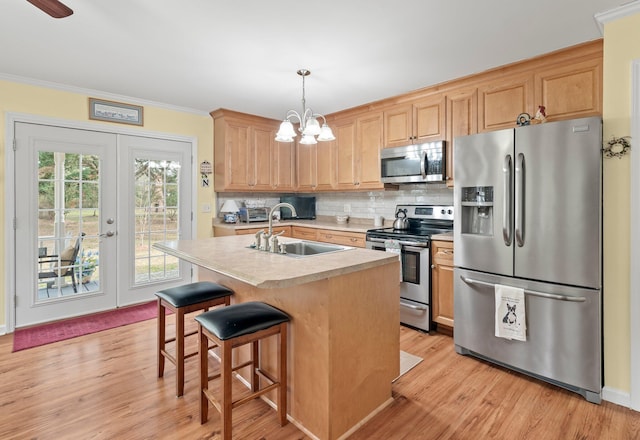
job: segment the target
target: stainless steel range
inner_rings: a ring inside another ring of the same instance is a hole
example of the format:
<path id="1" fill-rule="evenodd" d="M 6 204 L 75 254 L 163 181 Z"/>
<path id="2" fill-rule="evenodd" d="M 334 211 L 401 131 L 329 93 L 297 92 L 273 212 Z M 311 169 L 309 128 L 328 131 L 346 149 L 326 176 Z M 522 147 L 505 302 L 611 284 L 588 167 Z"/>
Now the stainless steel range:
<path id="1" fill-rule="evenodd" d="M 401 323 L 428 332 L 431 328 L 431 313 L 430 309 L 431 283 L 430 243 L 432 235 L 453 231 L 453 206 L 431 205 L 397 205 L 396 210 L 396 217 L 405 215 L 408 220 L 407 229 L 382 228 L 368 230 L 366 236 L 366 248 L 375 250 L 395 252 L 399 252 L 401 256 L 400 319 Z"/>

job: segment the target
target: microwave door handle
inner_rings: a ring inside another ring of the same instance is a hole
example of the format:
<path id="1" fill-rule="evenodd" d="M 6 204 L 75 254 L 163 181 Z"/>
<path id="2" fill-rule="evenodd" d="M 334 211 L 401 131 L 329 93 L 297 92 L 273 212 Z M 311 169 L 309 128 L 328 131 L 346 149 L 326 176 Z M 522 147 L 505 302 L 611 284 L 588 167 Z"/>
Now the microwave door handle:
<path id="1" fill-rule="evenodd" d="M 525 243 L 525 228 L 524 219 L 525 199 L 524 201 L 525 193 L 525 158 L 523 153 L 519 153 L 516 160 L 516 165 L 515 169 L 516 177 L 515 188 L 516 186 L 515 203 L 515 240 L 518 247 L 523 247 Z"/>
<path id="2" fill-rule="evenodd" d="M 502 226 L 503 239 L 506 246 L 510 246 L 512 242 L 513 225 L 512 224 L 512 211 L 511 207 L 512 203 L 512 187 L 511 183 L 512 179 L 512 162 L 511 155 L 506 155 L 504 159 L 503 168 L 503 175 L 504 179 L 503 186 L 503 213 Z"/>
<path id="3" fill-rule="evenodd" d="M 420 163 L 421 171 L 421 175 L 423 180 L 426 180 L 427 176 L 427 166 L 428 168 L 427 152 L 425 149 L 421 154 L 421 159 Z"/>

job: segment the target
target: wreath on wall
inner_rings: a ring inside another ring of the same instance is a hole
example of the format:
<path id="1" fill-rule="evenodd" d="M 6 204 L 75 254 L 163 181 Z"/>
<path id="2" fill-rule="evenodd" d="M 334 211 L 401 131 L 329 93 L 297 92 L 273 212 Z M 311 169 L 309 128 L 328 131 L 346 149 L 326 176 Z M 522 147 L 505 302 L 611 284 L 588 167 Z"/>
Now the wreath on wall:
<path id="1" fill-rule="evenodd" d="M 616 157 L 620 159 L 631 149 L 631 145 L 629 141 L 630 137 L 628 136 L 617 138 L 614 136 L 611 140 L 607 142 L 603 149 L 604 154 L 607 158 L 611 158 Z"/>

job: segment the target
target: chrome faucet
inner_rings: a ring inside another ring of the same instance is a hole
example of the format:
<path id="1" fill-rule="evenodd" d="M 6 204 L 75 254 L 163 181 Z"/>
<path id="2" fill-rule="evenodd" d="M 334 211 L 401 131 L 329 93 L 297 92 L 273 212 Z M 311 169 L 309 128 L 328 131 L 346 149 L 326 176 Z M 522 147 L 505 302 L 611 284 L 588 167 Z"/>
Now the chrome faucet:
<path id="1" fill-rule="evenodd" d="M 273 214 L 276 209 L 283 206 L 288 208 L 291 210 L 292 214 L 293 217 L 297 217 L 297 213 L 294 207 L 289 203 L 285 202 L 281 202 L 273 206 L 270 211 L 269 216 L 268 232 L 266 236 L 267 240 L 268 241 L 273 235 L 273 229 L 272 225 L 273 219 Z"/>

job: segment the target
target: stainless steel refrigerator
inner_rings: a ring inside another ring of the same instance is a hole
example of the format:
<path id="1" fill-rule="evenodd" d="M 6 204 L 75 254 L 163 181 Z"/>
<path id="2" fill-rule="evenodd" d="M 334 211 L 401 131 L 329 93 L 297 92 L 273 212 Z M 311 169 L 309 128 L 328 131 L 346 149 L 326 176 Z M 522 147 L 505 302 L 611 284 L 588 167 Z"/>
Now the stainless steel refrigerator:
<path id="1" fill-rule="evenodd" d="M 456 213 L 454 228 L 454 342 L 457 353 L 475 356 L 542 379 L 583 395 L 588 401 L 599 403 L 601 399 L 602 371 L 602 120 L 594 117 L 526 126 L 456 138 L 454 150 L 454 209 Z M 496 337 L 499 318 L 496 314 L 496 285 L 522 289 L 525 307 L 526 341 Z"/>

